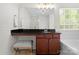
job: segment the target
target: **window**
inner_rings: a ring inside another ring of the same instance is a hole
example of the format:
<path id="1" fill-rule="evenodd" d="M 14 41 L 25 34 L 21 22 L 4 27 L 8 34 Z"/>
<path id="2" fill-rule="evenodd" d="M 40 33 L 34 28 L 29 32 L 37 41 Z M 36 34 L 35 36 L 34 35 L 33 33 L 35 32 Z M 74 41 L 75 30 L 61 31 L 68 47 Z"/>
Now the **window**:
<path id="1" fill-rule="evenodd" d="M 79 29 L 79 8 L 60 8 L 59 11 L 60 23 L 60 28 L 63 29 L 69 29 L 74 30 Z"/>

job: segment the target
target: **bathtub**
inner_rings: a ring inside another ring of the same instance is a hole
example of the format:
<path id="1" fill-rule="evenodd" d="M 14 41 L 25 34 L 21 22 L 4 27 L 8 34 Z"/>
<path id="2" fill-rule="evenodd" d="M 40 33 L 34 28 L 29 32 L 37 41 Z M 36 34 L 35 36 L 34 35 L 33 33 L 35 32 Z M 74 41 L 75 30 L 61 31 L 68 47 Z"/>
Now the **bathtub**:
<path id="1" fill-rule="evenodd" d="M 68 40 L 67 38 L 66 40 L 61 40 L 61 54 L 63 54 L 63 55 L 79 55 L 79 40 Z M 65 52 L 63 53 L 63 52 Z M 65 54 L 64 53 L 65 53 Z"/>

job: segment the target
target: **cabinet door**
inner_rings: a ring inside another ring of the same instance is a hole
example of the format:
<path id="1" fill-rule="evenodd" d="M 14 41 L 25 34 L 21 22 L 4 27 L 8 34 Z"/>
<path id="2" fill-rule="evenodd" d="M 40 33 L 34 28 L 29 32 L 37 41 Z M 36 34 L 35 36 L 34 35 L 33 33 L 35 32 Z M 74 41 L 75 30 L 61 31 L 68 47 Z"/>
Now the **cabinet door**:
<path id="1" fill-rule="evenodd" d="M 50 39 L 49 42 L 49 54 L 58 54 L 60 51 L 59 52 L 60 48 L 60 42 L 56 39 L 52 40 L 54 39 Z"/>
<path id="2" fill-rule="evenodd" d="M 48 54 L 48 39 L 41 38 L 43 39 L 39 38 L 41 39 L 37 38 L 36 43 L 36 51 L 37 49 L 36 53 L 40 55 L 44 55 Z"/>

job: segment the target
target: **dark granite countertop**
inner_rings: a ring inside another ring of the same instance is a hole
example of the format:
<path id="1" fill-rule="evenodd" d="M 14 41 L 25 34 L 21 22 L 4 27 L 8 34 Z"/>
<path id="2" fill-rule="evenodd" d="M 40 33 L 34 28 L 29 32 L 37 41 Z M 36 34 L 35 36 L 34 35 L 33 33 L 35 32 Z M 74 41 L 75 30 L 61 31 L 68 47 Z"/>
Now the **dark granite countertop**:
<path id="1" fill-rule="evenodd" d="M 55 29 L 13 29 L 12 31 L 11 29 L 11 33 L 12 35 L 17 34 L 40 34 L 43 33 L 41 34 L 51 33 L 55 33 Z M 46 30 L 47 32 L 44 31 Z"/>

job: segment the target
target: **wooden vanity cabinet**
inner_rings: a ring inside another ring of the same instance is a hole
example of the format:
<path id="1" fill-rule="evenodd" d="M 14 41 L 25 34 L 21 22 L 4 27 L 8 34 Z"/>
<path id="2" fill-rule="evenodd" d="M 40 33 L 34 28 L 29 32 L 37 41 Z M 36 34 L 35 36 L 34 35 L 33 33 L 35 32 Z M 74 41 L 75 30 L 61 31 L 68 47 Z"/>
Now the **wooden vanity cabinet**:
<path id="1" fill-rule="evenodd" d="M 52 34 L 40 34 L 36 36 L 36 54 L 41 55 L 51 55 L 49 54 L 54 55 L 61 53 L 60 52 L 60 34 L 59 33 L 56 33 Z"/>

